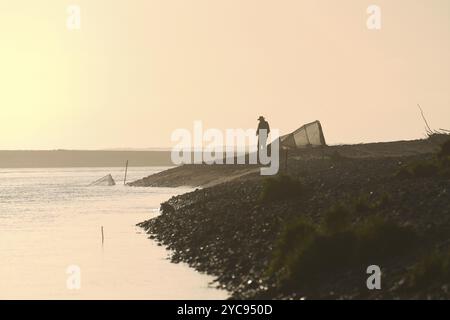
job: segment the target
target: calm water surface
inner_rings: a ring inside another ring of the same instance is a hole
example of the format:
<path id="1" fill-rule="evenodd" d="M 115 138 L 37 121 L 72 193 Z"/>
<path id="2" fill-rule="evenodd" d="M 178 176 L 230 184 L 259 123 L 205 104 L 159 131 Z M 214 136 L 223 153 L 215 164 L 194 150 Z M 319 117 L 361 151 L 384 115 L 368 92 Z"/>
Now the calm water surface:
<path id="1" fill-rule="evenodd" d="M 20 298 L 25 299 L 225 299 L 228 293 L 210 287 L 211 277 L 200 274 L 183 264 L 172 264 L 167 260 L 168 252 L 151 240 L 135 224 L 157 215 L 160 202 L 190 190 L 183 188 L 135 188 L 123 186 L 123 168 L 65 168 L 61 169 L 0 169 L 0 299 Z M 67 282 L 70 276 L 67 272 L 68 266 L 80 267 L 80 289 L 68 289 Z M 130 168 L 128 173 L 129 181 L 160 171 L 165 168 Z M 87 186 L 110 172 L 118 184 L 112 187 Z M 101 225 L 104 229 L 104 246 L 101 240 Z"/>

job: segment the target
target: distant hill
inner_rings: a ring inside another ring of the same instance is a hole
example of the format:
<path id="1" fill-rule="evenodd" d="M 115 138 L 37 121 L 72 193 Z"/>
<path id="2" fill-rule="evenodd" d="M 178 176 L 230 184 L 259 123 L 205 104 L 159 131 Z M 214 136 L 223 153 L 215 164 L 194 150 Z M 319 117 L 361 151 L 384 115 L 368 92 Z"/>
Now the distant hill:
<path id="1" fill-rule="evenodd" d="M 89 151 L 78 150 L 55 150 L 51 151 L 0 151 L 0 168 L 42 168 L 65 167 L 123 167 L 128 159 L 130 166 L 136 167 L 151 166 L 169 166 L 173 165 L 171 159 L 169 151 Z"/>

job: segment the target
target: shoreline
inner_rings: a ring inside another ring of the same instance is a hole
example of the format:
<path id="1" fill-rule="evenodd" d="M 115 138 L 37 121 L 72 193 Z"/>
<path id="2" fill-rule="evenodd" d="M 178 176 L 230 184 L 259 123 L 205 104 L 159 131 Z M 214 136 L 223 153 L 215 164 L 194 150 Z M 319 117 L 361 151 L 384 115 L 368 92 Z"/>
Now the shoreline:
<path id="1" fill-rule="evenodd" d="M 238 179 L 250 179 L 259 176 L 259 166 L 246 164 L 238 165 L 234 164 L 228 165 L 184 164 L 132 182 L 127 183 L 128 186 L 139 187 L 173 187 L 186 186 L 194 188 L 200 187 L 204 188 L 213 186 Z M 431 154 L 439 149 L 440 140 L 436 141 L 429 139 L 423 140 L 399 141 L 363 144 L 347 145 L 337 145 L 320 148 L 290 150 L 288 155 L 289 161 L 304 160 L 322 160 L 326 158 L 333 158 L 337 155 L 343 158 L 360 159 L 389 158 L 404 157 L 425 154 Z M 285 164 L 285 157 L 284 153 L 280 155 L 280 171 L 283 171 Z"/>
<path id="2" fill-rule="evenodd" d="M 0 230 L 2 237 L 0 244 L 0 288 L 0 297 L 4 299 L 156 299 L 226 299 L 228 294 L 210 288 L 209 283 L 214 279 L 200 274 L 186 265 L 174 265 L 167 258 L 167 252 L 164 248 L 149 240 L 147 234 L 135 224 L 158 214 L 160 203 L 175 195 L 187 192 L 192 189 L 176 189 L 168 188 L 135 190 L 118 185 L 114 187 L 88 187 L 88 183 L 96 178 L 110 172 L 111 168 L 94 169 L 86 168 L 65 170 L 40 168 L 31 170 L 9 170 L 1 174 L 0 187 Z M 81 290 L 70 290 L 66 287 L 67 269 L 71 266 L 79 266 L 81 273 Z M 130 168 L 129 177 L 135 179 L 151 172 L 158 172 L 159 168 Z M 111 174 L 123 174 L 120 168 Z"/>
<path id="3" fill-rule="evenodd" d="M 161 215 L 138 224 L 155 240 L 170 249 L 172 262 L 185 262 L 198 271 L 215 276 L 218 287 L 232 292 L 231 299 L 296 299 L 305 297 L 312 299 L 339 299 L 450 298 L 446 284 L 438 289 L 423 288 L 414 291 L 400 290 L 405 280 L 405 270 L 410 270 L 426 251 L 450 249 L 450 181 L 449 176 L 401 178 L 396 174 L 403 166 L 428 161 L 436 156 L 429 150 L 436 150 L 436 146 L 430 146 L 426 140 L 414 144 L 427 146 L 421 152 L 409 151 L 404 155 L 357 157 L 336 156 L 331 153 L 326 157 L 311 157 L 312 151 L 306 151 L 302 158 L 300 151 L 290 157 L 288 163 L 288 175 L 300 180 L 304 188 L 301 194 L 286 200 L 261 203 L 260 198 L 266 178 L 253 174 L 248 174 L 172 198 L 161 206 Z M 387 275 L 382 282 L 385 290 L 369 291 L 365 287 L 366 271 L 343 273 L 336 272 L 336 278 L 325 278 L 317 283 L 314 289 L 292 290 L 283 285 L 276 275 L 268 272 L 284 229 L 295 219 L 304 218 L 319 226 L 330 208 L 341 202 L 351 203 L 364 196 L 368 206 L 355 214 L 355 222 L 374 216 L 386 218 L 402 226 L 407 226 L 423 236 L 422 243 L 404 255 L 392 257 L 383 262 L 383 272 Z M 189 174 L 194 170 L 204 170 L 215 171 L 215 176 L 220 178 L 230 169 L 223 166 L 210 166 L 206 169 L 199 167 L 179 167 L 159 174 L 157 178 L 147 178 L 155 184 L 169 183 L 185 170 Z M 372 204 L 379 203 L 387 194 L 390 201 L 374 210 Z M 209 184 L 209 179 L 197 179 L 196 183 L 202 180 Z"/>

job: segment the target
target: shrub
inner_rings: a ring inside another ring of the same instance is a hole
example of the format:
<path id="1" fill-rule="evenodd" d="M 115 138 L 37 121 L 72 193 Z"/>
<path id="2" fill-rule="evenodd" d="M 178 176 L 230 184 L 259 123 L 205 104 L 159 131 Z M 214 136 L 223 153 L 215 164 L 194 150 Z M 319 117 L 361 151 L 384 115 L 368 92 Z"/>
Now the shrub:
<path id="1" fill-rule="evenodd" d="M 402 179 L 407 179 L 413 177 L 413 175 L 408 167 L 404 166 L 402 167 L 401 167 L 395 175 L 395 177 Z"/>
<path id="2" fill-rule="evenodd" d="M 354 199 L 352 205 L 355 212 L 361 213 L 366 212 L 372 209 L 373 207 L 374 206 L 369 203 L 368 196 L 366 195 L 360 195 Z"/>
<path id="3" fill-rule="evenodd" d="M 441 149 L 439 153 L 438 152 L 439 165 L 441 170 L 441 174 L 446 177 L 450 177 L 450 139 L 441 145 Z"/>
<path id="4" fill-rule="evenodd" d="M 269 273 L 275 272 L 277 270 L 288 266 L 292 263 L 291 259 L 297 255 L 299 250 L 300 251 L 304 249 L 302 248 L 308 246 L 309 242 L 313 240 L 318 235 L 318 231 L 316 227 L 306 219 L 300 218 L 293 222 L 286 225 L 280 236 L 275 249 L 273 262 L 269 271 Z"/>
<path id="5" fill-rule="evenodd" d="M 351 211 L 342 204 L 338 204 L 333 207 L 325 213 L 323 221 L 322 230 L 326 233 L 331 234 L 344 231 L 351 226 L 351 221 L 352 215 Z"/>
<path id="6" fill-rule="evenodd" d="M 450 159 L 448 159 L 447 165 L 441 169 L 440 175 L 443 177 L 450 178 Z"/>
<path id="7" fill-rule="evenodd" d="M 450 177 L 450 139 L 441 145 L 441 149 L 436 158 L 429 160 L 425 160 L 407 165 L 400 168 L 400 169 L 395 175 L 397 178 L 406 179 L 414 177 L 419 178 L 423 178 L 439 176 L 444 177 Z"/>
<path id="8" fill-rule="evenodd" d="M 440 172 L 440 166 L 436 161 L 432 160 L 422 161 L 413 163 L 403 167 L 397 172 L 396 177 L 405 179 L 414 177 L 417 178 L 425 178 L 437 176 Z"/>
<path id="9" fill-rule="evenodd" d="M 348 201 L 349 205 L 347 206 L 339 204 L 331 208 L 325 215 L 324 222 L 326 226 L 326 220 L 334 217 L 339 223 L 351 223 L 350 218 L 355 215 L 355 213 L 361 214 L 362 213 L 372 212 L 380 208 L 387 206 L 392 200 L 391 196 L 385 192 L 378 198 L 374 198 L 373 196 L 366 193 L 361 194 L 358 196 L 353 198 Z"/>
<path id="10" fill-rule="evenodd" d="M 314 289 L 325 278 L 336 278 L 341 272 L 351 272 L 355 270 L 365 270 L 368 264 L 381 263 L 406 253 L 416 244 L 417 236 L 413 230 L 379 218 L 373 218 L 352 225 L 350 219 L 350 211 L 344 207 L 338 206 L 329 211 L 322 222 L 322 226 L 315 227 L 309 223 L 305 223 L 303 219 L 298 223 L 291 224 L 281 236 L 276 247 L 275 255 L 270 268 L 270 274 L 276 275 L 288 290 Z M 343 222 L 338 221 L 339 214 L 342 214 Z"/>
<path id="11" fill-rule="evenodd" d="M 425 257 L 413 266 L 413 268 L 407 273 L 406 280 L 407 289 L 421 290 L 446 283 L 450 282 L 450 252 L 441 253 L 439 252 L 435 252 Z"/>
<path id="12" fill-rule="evenodd" d="M 297 180 L 285 175 L 281 175 L 274 178 L 269 178 L 264 181 L 263 188 L 260 197 L 260 202 L 269 202 L 283 200 L 297 197 L 301 195 L 303 190 L 303 186 L 301 182 Z"/>
<path id="13" fill-rule="evenodd" d="M 423 178 L 436 176 L 439 172 L 439 168 L 434 162 L 430 161 L 425 161 L 427 162 L 423 162 L 417 163 L 411 167 L 411 171 L 414 176 L 418 178 Z"/>
<path id="14" fill-rule="evenodd" d="M 306 288 L 313 288 L 324 278 L 329 278 L 346 270 L 350 270 L 354 265 L 355 247 L 356 239 L 355 234 L 349 231 L 332 234 L 319 234 L 302 247 L 292 259 L 286 260 L 289 264 L 287 265 L 285 277 L 283 281 L 286 286 L 293 289 Z"/>
<path id="15" fill-rule="evenodd" d="M 357 236 L 358 242 L 358 262 L 363 263 L 369 263 L 374 261 L 381 262 L 388 260 L 393 257 L 404 254 L 411 250 L 416 243 L 417 237 L 416 233 L 411 228 L 407 227 L 401 226 L 391 221 L 386 220 L 379 217 L 373 217 L 355 226 L 354 231 Z"/>
<path id="16" fill-rule="evenodd" d="M 381 196 L 375 204 L 374 207 L 378 209 L 379 208 L 384 208 L 388 206 L 388 205 L 392 203 L 392 199 L 391 195 L 386 192 L 385 192 L 381 194 Z"/>
<path id="17" fill-rule="evenodd" d="M 446 157 L 450 157 L 450 137 L 448 140 L 441 145 L 441 149 L 439 153 L 438 152 L 438 157 L 442 158 Z"/>
<path id="18" fill-rule="evenodd" d="M 450 156 L 448 156 L 440 158 L 440 165 L 441 169 L 446 169 L 450 168 Z"/>
<path id="19" fill-rule="evenodd" d="M 437 145 L 441 145 L 446 142 L 450 139 L 450 134 L 445 133 L 441 132 L 442 133 L 437 132 L 435 133 L 428 134 L 428 138 L 431 143 Z"/>

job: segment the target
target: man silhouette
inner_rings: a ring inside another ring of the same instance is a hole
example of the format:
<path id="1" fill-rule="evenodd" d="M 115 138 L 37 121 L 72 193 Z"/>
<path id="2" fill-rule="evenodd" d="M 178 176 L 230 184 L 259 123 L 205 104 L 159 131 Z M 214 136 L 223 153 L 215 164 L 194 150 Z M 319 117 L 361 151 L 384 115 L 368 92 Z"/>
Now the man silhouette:
<path id="1" fill-rule="evenodd" d="M 256 134 L 258 137 L 258 145 L 257 152 L 258 160 L 259 162 L 260 155 L 260 151 L 262 152 L 266 149 L 267 139 L 270 132 L 270 128 L 269 124 L 262 115 L 258 119 L 259 122 Z"/>

